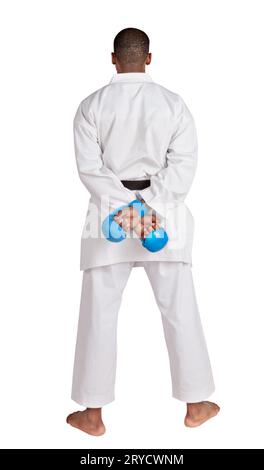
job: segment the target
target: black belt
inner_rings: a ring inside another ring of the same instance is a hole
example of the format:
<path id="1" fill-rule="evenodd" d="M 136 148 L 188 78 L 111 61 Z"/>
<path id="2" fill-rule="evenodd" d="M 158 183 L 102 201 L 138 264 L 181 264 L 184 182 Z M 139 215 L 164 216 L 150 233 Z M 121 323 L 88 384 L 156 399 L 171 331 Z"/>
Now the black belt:
<path id="1" fill-rule="evenodd" d="M 150 181 L 149 179 L 147 180 L 121 180 L 122 183 L 127 189 L 132 190 L 142 190 L 150 186 Z"/>

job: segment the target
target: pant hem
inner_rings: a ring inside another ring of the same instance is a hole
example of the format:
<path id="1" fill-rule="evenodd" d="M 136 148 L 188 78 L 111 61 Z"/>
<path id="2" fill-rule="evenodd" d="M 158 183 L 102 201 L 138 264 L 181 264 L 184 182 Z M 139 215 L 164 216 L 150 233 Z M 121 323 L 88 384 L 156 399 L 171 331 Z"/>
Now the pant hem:
<path id="1" fill-rule="evenodd" d="M 205 391 L 200 391 L 189 393 L 182 393 L 174 392 L 172 393 L 172 397 L 178 400 L 183 401 L 187 403 L 197 403 L 204 400 L 214 393 L 215 389 L 215 385 Z"/>
<path id="2" fill-rule="evenodd" d="M 114 395 L 95 397 L 89 397 L 85 399 L 82 399 L 72 394 L 71 399 L 80 405 L 81 405 L 87 408 L 100 408 L 114 401 L 115 399 Z"/>

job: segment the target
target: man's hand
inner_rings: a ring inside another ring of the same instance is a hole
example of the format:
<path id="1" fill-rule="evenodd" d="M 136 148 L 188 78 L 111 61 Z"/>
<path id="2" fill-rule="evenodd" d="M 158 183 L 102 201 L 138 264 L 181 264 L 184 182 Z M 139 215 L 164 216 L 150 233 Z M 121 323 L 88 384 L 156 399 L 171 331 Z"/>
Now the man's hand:
<path id="1" fill-rule="evenodd" d="M 127 232 L 132 229 L 133 229 L 140 238 L 143 239 L 153 230 L 157 229 L 161 227 L 159 220 L 154 212 L 148 212 L 145 216 L 141 218 L 136 210 L 131 206 L 123 209 L 118 212 L 114 218 L 115 221 L 123 228 L 125 232 Z M 144 203 L 145 201 L 142 199 L 138 198 Z"/>
<path id="2" fill-rule="evenodd" d="M 143 239 L 152 231 L 161 227 L 160 222 L 155 213 L 148 213 L 148 214 L 141 218 L 139 222 L 135 227 L 134 230 L 141 239 Z"/>
<path id="3" fill-rule="evenodd" d="M 121 210 L 120 210 L 114 218 L 114 219 L 126 232 L 130 230 L 130 229 L 134 229 L 139 223 L 140 221 L 140 217 L 137 211 L 132 207 L 128 207 Z"/>

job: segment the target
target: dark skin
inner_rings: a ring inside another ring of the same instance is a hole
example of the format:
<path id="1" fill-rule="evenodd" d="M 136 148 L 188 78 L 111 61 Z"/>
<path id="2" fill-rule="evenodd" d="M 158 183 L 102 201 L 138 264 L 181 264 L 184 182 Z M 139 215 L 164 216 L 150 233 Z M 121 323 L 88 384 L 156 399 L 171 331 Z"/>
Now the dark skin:
<path id="1" fill-rule="evenodd" d="M 127 231 L 132 228 L 142 239 L 152 230 L 159 227 L 159 221 L 155 213 L 151 211 L 144 217 L 140 219 L 138 214 L 132 207 L 119 212 L 115 218 L 118 223 Z M 102 408 L 88 408 L 82 411 L 78 411 L 73 413 L 68 416 L 66 421 L 72 426 L 94 436 L 99 436 L 105 434 L 105 427 L 102 418 Z M 187 403 L 187 412 L 184 421 L 185 426 L 190 427 L 195 427 L 199 426 L 211 418 L 217 415 L 220 409 L 218 405 L 209 401 L 202 401 L 195 403 Z M 151 64 L 152 54 L 149 52 L 144 62 L 140 64 L 123 64 L 119 62 L 114 52 L 111 53 L 112 60 L 112 64 L 115 65 L 117 73 L 145 72 L 145 66 Z"/>
<path id="2" fill-rule="evenodd" d="M 140 72 L 145 72 L 145 66 L 150 64 L 152 59 L 152 53 L 148 53 L 146 58 L 144 62 L 140 64 L 130 63 L 132 64 L 124 64 L 120 63 L 115 53 L 113 51 L 111 54 L 112 60 L 112 64 L 115 65 L 115 66 L 117 73 L 121 73 Z"/>

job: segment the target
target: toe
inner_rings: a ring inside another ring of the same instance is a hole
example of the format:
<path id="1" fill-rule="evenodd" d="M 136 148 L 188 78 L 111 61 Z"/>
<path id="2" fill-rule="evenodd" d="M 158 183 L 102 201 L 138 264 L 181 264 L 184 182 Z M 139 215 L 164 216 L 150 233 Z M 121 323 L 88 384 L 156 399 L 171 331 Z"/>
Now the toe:
<path id="1" fill-rule="evenodd" d="M 73 414 L 74 413 L 72 413 L 68 415 L 66 419 L 66 422 L 69 423 L 69 421 L 70 421 Z"/>
<path id="2" fill-rule="evenodd" d="M 203 403 L 207 405 L 213 409 L 214 409 L 214 411 L 218 413 L 220 410 L 220 408 L 216 403 L 208 401 L 204 401 Z"/>
<path id="3" fill-rule="evenodd" d="M 66 422 L 71 424 L 71 423 L 74 418 L 75 417 L 81 412 L 79 411 L 75 412 L 74 412 L 68 415 L 66 419 Z"/>

